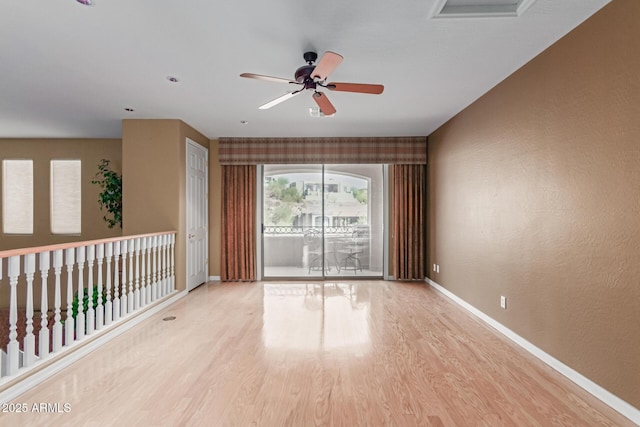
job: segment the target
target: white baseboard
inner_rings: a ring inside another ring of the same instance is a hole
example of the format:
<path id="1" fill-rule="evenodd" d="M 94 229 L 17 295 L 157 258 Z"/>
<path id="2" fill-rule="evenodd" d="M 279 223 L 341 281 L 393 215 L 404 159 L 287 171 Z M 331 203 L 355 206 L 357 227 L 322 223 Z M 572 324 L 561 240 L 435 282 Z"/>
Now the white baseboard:
<path id="1" fill-rule="evenodd" d="M 77 361 L 91 352 L 160 311 L 170 305 L 187 295 L 187 291 L 180 291 L 175 295 L 167 299 L 159 304 L 148 309 L 129 320 L 125 318 L 113 323 L 108 330 L 86 344 L 78 343 L 79 348 L 67 354 L 60 355 L 60 359 L 54 362 L 6 389 L 0 393 L 0 402 L 7 402 L 11 401 Z"/>
<path id="2" fill-rule="evenodd" d="M 221 281 L 221 277 L 219 276 L 209 276 L 208 279 L 208 281 L 212 281 L 219 282 Z"/>
<path id="3" fill-rule="evenodd" d="M 518 345 L 542 361 L 615 410 L 636 424 L 640 426 L 640 409 L 636 408 L 592 381 L 547 353 L 495 320 L 429 278 L 424 280 L 437 291 L 453 301 L 480 319 Z"/>

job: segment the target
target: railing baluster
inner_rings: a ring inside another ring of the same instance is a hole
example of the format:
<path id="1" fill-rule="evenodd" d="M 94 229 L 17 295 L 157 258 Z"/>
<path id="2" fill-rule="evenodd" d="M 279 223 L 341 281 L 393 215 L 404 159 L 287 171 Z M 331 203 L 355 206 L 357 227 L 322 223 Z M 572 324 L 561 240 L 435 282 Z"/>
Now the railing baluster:
<path id="1" fill-rule="evenodd" d="M 88 272 L 87 289 L 88 301 L 86 315 L 86 325 L 87 323 L 86 332 L 88 335 L 92 334 L 95 330 L 95 309 L 93 301 L 94 275 L 93 270 L 95 258 L 95 245 L 90 245 L 86 247 L 87 256 Z"/>
<path id="2" fill-rule="evenodd" d="M 76 248 L 76 253 L 78 268 L 78 289 L 77 294 L 78 298 L 78 302 L 76 320 L 76 339 L 79 340 L 83 339 L 85 334 L 85 329 L 84 298 L 84 271 L 85 255 L 86 251 L 84 246 Z M 88 288 L 87 292 L 88 300 L 92 300 L 92 293 Z"/>
<path id="3" fill-rule="evenodd" d="M 122 288 L 121 293 L 121 317 L 124 317 L 128 312 L 127 289 L 127 271 L 126 267 L 127 263 L 128 245 L 128 241 L 126 239 L 119 243 L 121 244 L 122 260 L 122 269 L 121 284 Z"/>
<path id="4" fill-rule="evenodd" d="M 166 242 L 166 236 L 162 234 L 159 238 L 159 248 L 160 254 L 159 252 L 160 261 L 159 263 L 160 273 L 159 294 L 160 298 L 165 297 L 166 281 L 167 277 L 166 276 L 166 258 L 165 254 Z"/>
<path id="5" fill-rule="evenodd" d="M 53 260 L 55 281 L 54 296 L 54 314 L 53 337 L 52 349 L 54 353 L 60 351 L 62 348 L 63 329 L 61 321 L 61 273 L 63 262 L 63 250 L 55 250 Z"/>
<path id="6" fill-rule="evenodd" d="M 157 286 L 157 296 L 159 299 L 163 297 L 163 284 L 164 280 L 163 273 L 163 255 L 162 248 L 163 236 L 157 236 L 157 248 L 156 248 L 158 259 L 158 269 L 157 273 L 158 277 Z"/>
<path id="7" fill-rule="evenodd" d="M 170 235 L 166 235 L 166 258 L 167 262 L 166 271 L 166 288 L 165 295 L 168 295 L 171 291 L 171 249 L 171 237 Z"/>
<path id="8" fill-rule="evenodd" d="M 119 242 L 115 242 L 113 246 L 114 252 L 114 288 L 113 311 L 113 320 L 115 321 L 119 320 L 120 316 L 120 310 L 119 283 L 119 277 L 120 273 L 119 268 L 120 244 Z"/>
<path id="9" fill-rule="evenodd" d="M 152 263 L 153 255 L 152 251 L 153 249 L 153 241 L 152 237 L 148 237 L 147 240 L 147 304 L 149 304 L 153 301 L 152 296 L 152 290 L 153 276 Z"/>
<path id="10" fill-rule="evenodd" d="M 75 253 L 74 248 L 69 248 L 65 250 L 65 262 L 67 269 L 67 306 L 65 324 L 64 322 L 65 330 L 65 345 L 67 346 L 71 344 L 74 340 L 75 327 L 72 309 L 73 296 L 74 292 L 73 285 L 73 269 L 75 261 Z"/>
<path id="11" fill-rule="evenodd" d="M 169 237 L 170 241 L 170 292 L 173 292 L 175 289 L 175 259 L 174 255 L 175 239 L 175 234 L 171 234 Z"/>
<path id="12" fill-rule="evenodd" d="M 26 311 L 26 322 L 25 337 L 23 342 L 24 358 L 23 362 L 26 367 L 31 366 L 35 361 L 35 338 L 33 334 L 33 316 L 34 312 L 33 289 L 33 284 L 35 269 L 35 263 L 36 259 L 35 254 L 28 254 L 24 256 L 24 270 L 26 277 L 27 290 Z"/>
<path id="13" fill-rule="evenodd" d="M 19 367 L 19 344 L 17 340 L 17 288 L 18 278 L 20 274 L 20 256 L 13 256 L 8 259 L 8 274 L 10 289 L 9 325 L 9 342 L 7 346 L 7 375 L 14 375 L 17 371 Z"/>
<path id="14" fill-rule="evenodd" d="M 134 240 L 130 239 L 127 244 L 128 244 L 129 268 L 128 286 L 127 301 L 127 309 L 128 313 L 132 313 L 134 309 L 134 294 L 133 287 L 134 279 L 133 281 L 134 265 L 134 253 L 135 249 Z"/>
<path id="15" fill-rule="evenodd" d="M 141 238 L 141 297 L 140 302 L 142 308 L 147 304 L 147 282 L 146 271 L 147 249 L 147 238 Z"/>
<path id="16" fill-rule="evenodd" d="M 158 236 L 152 236 L 153 262 L 153 267 L 152 290 L 152 296 L 151 298 L 154 302 L 158 297 L 158 266 L 157 262 L 158 254 Z"/>
<path id="17" fill-rule="evenodd" d="M 46 358 L 49 353 L 49 340 L 48 317 L 48 275 L 50 267 L 50 251 L 46 251 L 39 254 L 39 266 L 41 277 L 41 303 L 40 307 L 41 313 L 41 328 L 39 332 L 39 355 L 40 359 Z"/>
<path id="18" fill-rule="evenodd" d="M 104 243 L 96 244 L 97 273 L 97 283 L 98 287 L 97 292 L 96 323 L 96 330 L 100 330 L 104 324 L 104 317 L 103 292 L 103 273 L 102 268 L 104 257 Z"/>
<path id="19" fill-rule="evenodd" d="M 163 235 L 163 255 L 164 259 L 163 264 L 163 274 L 164 278 L 163 287 L 163 296 L 166 296 L 168 294 L 169 286 L 170 279 L 169 274 L 170 269 L 168 261 L 169 261 L 168 257 L 169 249 L 169 239 L 168 235 Z"/>
<path id="20" fill-rule="evenodd" d="M 141 244 L 141 239 L 137 238 L 134 240 L 135 250 L 135 277 L 134 300 L 134 310 L 138 310 L 140 307 L 141 298 L 140 291 L 140 266 Z"/>
<path id="21" fill-rule="evenodd" d="M 111 264 L 113 251 L 112 250 L 112 246 L 113 246 L 111 242 L 105 242 L 106 262 L 106 292 L 105 315 L 105 325 L 111 325 L 113 318 L 113 307 L 111 297 L 111 290 L 112 286 L 111 279 L 112 273 Z"/>

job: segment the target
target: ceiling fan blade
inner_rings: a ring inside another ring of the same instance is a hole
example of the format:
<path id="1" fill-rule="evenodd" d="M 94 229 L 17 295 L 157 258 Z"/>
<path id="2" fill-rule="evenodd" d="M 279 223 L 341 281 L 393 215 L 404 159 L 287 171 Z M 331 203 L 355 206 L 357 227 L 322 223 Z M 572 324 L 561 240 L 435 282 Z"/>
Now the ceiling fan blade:
<path id="1" fill-rule="evenodd" d="M 315 68 L 311 76 L 313 78 L 318 78 L 321 80 L 325 80 L 332 71 L 342 62 L 343 58 L 342 56 L 336 53 L 327 50 Z"/>
<path id="2" fill-rule="evenodd" d="M 384 89 L 384 85 L 372 84 L 343 83 L 339 82 L 331 82 L 326 85 L 327 88 L 334 91 L 340 91 L 361 93 L 372 94 L 381 94 Z"/>
<path id="3" fill-rule="evenodd" d="M 274 77 L 256 74 L 250 73 L 244 73 L 239 75 L 241 76 L 239 77 L 251 78 L 260 80 L 276 82 L 285 83 L 292 83 L 299 84 L 298 82 L 283 78 Z"/>
<path id="4" fill-rule="evenodd" d="M 259 109 L 268 109 L 289 99 L 300 93 L 301 93 L 302 90 L 298 90 L 293 92 L 287 93 L 279 97 L 260 106 Z"/>
<path id="5" fill-rule="evenodd" d="M 322 92 L 316 92 L 312 95 L 315 101 L 324 115 L 329 116 L 335 114 L 336 110 L 327 97 Z"/>

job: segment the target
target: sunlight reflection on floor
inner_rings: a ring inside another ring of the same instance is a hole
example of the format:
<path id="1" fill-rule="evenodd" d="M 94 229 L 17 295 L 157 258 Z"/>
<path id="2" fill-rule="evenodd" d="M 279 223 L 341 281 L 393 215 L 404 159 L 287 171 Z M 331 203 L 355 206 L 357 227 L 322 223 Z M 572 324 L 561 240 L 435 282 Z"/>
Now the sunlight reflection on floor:
<path id="1" fill-rule="evenodd" d="M 370 301 L 367 287 L 352 283 L 323 283 L 321 284 L 264 284 L 264 294 L 263 341 L 266 349 L 295 350 L 311 352 L 337 350 L 346 351 L 351 354 L 355 353 L 362 354 L 370 349 Z"/>

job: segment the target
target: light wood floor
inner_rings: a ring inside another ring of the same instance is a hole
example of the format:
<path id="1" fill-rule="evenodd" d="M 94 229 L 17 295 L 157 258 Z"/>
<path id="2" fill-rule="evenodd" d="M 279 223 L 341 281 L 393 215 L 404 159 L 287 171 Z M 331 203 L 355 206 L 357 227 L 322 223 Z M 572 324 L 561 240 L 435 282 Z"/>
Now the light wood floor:
<path id="1" fill-rule="evenodd" d="M 426 285 L 376 281 L 307 284 L 277 283 L 202 285 L 179 302 L 127 332 L 19 398 L 13 403 L 69 403 L 70 413 L 0 414 L 0 426 L 54 425 L 192 426 L 416 426 L 624 426 L 633 424 L 514 345 Z M 174 321 L 162 321 L 166 316 L 177 316 Z"/>

